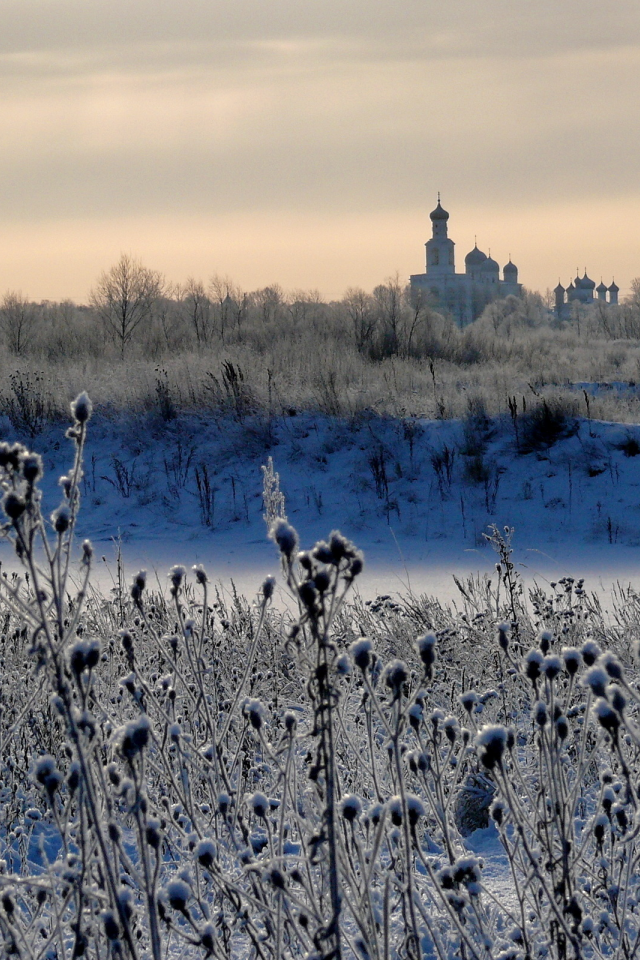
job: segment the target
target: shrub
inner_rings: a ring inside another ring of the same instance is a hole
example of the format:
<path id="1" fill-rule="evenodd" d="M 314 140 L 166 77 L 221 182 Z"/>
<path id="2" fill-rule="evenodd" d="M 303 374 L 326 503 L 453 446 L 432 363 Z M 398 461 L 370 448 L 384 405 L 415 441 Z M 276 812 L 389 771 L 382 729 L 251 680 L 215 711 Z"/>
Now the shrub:
<path id="1" fill-rule="evenodd" d="M 640 454 L 640 443 L 636 437 L 630 434 L 623 440 L 619 443 L 617 449 L 621 450 L 626 457 L 634 457 Z"/>
<path id="2" fill-rule="evenodd" d="M 538 405 L 519 416 L 519 450 L 523 453 L 537 452 L 549 449 L 560 439 L 570 436 L 578 430 L 577 412 L 577 404 L 556 398 L 543 399 Z"/>

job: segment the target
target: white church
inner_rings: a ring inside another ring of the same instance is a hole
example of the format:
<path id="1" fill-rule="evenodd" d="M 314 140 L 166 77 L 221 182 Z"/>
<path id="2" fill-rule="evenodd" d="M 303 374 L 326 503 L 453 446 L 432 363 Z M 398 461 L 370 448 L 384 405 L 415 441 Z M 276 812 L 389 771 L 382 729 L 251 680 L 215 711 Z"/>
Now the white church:
<path id="1" fill-rule="evenodd" d="M 501 280 L 499 264 L 475 245 L 465 258 L 465 273 L 455 273 L 454 241 L 448 237 L 448 227 L 449 213 L 441 206 L 439 194 L 437 206 L 430 214 L 432 225 L 432 238 L 426 242 L 426 272 L 410 276 L 411 294 L 413 300 L 425 299 L 435 307 L 452 316 L 459 326 L 465 326 L 478 318 L 487 304 L 496 299 L 512 295 L 521 296 L 522 286 L 518 281 L 518 269 L 510 260 L 504 267 Z"/>

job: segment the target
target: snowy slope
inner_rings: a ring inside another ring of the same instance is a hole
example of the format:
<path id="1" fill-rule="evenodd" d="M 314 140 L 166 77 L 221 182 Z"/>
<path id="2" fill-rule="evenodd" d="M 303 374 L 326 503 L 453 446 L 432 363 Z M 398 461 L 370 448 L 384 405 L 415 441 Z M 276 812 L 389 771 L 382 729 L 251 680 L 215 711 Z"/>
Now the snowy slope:
<path id="1" fill-rule="evenodd" d="M 305 546 L 338 527 L 365 551 L 368 569 L 361 586 L 365 593 L 403 591 L 451 592 L 451 573 L 490 572 L 496 559 L 482 537 L 490 524 L 515 526 L 515 555 L 529 577 L 585 576 L 594 589 L 601 579 L 633 579 L 640 574 L 640 456 L 628 455 L 640 448 L 640 427 L 580 420 L 551 446 L 519 453 L 512 421 L 412 421 L 368 417 L 346 422 L 308 415 L 265 421 L 183 417 L 168 423 L 148 417 L 112 421 L 97 412 L 90 424 L 79 534 L 92 539 L 98 555 L 113 556 L 113 538 L 120 538 L 126 565 L 164 571 L 171 563 L 204 563 L 212 576 L 225 580 L 232 577 L 250 592 L 277 566 L 274 549 L 266 538 L 263 516 L 261 465 L 271 456 L 286 497 L 286 510 Z M 58 503 L 57 477 L 68 469 L 72 447 L 58 424 L 28 443 L 43 454 L 47 473 L 43 490 L 52 510 Z M 5 439 L 17 439 L 6 421 L 0 427 Z"/>

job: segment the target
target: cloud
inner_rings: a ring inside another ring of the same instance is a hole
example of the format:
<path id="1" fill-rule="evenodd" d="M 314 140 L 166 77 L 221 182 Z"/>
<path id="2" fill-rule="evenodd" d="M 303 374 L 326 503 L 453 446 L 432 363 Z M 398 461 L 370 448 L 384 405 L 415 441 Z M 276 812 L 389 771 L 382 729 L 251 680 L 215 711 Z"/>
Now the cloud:
<path id="1" fill-rule="evenodd" d="M 403 211 L 412 210 L 424 221 L 438 188 L 457 210 L 483 208 L 490 224 L 517 211 L 576 204 L 597 205 L 604 196 L 619 200 L 636 195 L 640 61 L 640 9 L 635 0 L 621 0 L 613 9 L 593 0 L 539 0 L 535 3 L 410 0 L 268 0 L 213 3 L 209 0 L 112 0 L 5 0 L 0 35 L 0 108 L 3 118 L 3 150 L 0 156 L 0 227 L 96 222 L 159 223 L 204 216 L 217 223 L 295 222 L 299 246 L 313 248 L 315 221 L 329 217 L 338 231 L 346 223 L 407 223 Z M 303 222 L 310 224 L 308 240 L 299 239 Z M 244 240 L 253 249 L 251 230 Z"/>

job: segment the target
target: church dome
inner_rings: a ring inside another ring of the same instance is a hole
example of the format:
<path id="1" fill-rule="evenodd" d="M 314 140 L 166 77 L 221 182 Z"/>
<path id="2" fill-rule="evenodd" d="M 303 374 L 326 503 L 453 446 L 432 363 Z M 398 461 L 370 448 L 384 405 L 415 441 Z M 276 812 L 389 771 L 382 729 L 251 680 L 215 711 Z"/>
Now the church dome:
<path id="1" fill-rule="evenodd" d="M 565 293 L 565 288 L 561 285 L 560 281 L 554 290 L 554 293 Z"/>
<path id="2" fill-rule="evenodd" d="M 599 294 L 602 293 L 606 293 L 608 289 L 606 285 L 601 281 L 599 285 L 597 286 L 596 290 Z"/>
<path id="3" fill-rule="evenodd" d="M 488 259 L 486 255 L 480 250 L 478 248 L 476 243 L 473 250 L 468 253 L 465 258 L 465 264 L 468 266 L 477 266 L 484 263 L 484 261 Z"/>
<path id="4" fill-rule="evenodd" d="M 490 255 L 482 262 L 482 269 L 489 271 L 499 271 L 499 264 Z"/>
<path id="5" fill-rule="evenodd" d="M 580 283 L 580 284 L 583 289 L 594 290 L 596 285 L 594 281 L 590 279 L 587 274 L 585 269 L 585 273 Z"/>
<path id="6" fill-rule="evenodd" d="M 517 277 L 518 270 L 516 265 L 510 260 L 504 267 L 503 271 L 505 278 L 510 275 Z"/>
<path id="7" fill-rule="evenodd" d="M 438 220 L 442 220 L 447 221 L 449 218 L 449 213 L 441 206 L 440 199 L 438 199 L 437 207 L 431 212 L 430 217 L 432 221 Z"/>
<path id="8" fill-rule="evenodd" d="M 608 287 L 609 292 L 619 292 L 619 288 L 615 283 L 615 281 L 613 281 L 609 288 Z"/>

